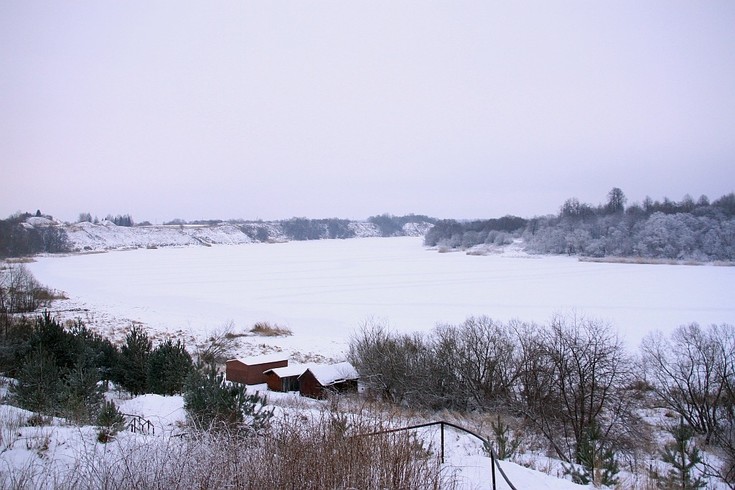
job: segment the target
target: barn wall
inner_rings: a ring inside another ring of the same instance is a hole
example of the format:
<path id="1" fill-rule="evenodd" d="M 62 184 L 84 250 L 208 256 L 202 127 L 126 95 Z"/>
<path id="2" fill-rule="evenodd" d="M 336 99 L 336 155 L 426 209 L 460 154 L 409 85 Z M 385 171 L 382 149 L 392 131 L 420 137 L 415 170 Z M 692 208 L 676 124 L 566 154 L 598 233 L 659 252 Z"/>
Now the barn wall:
<path id="1" fill-rule="evenodd" d="M 226 380 L 235 382 L 244 383 L 246 378 L 247 371 L 247 367 L 241 362 L 237 360 L 227 360 L 226 363 Z"/>
<path id="2" fill-rule="evenodd" d="M 288 366 L 288 360 L 279 361 L 250 365 L 247 365 L 238 360 L 230 360 L 226 362 L 226 380 L 233 381 L 245 384 L 259 384 L 267 382 L 264 371 L 271 369 Z"/>
<path id="3" fill-rule="evenodd" d="M 309 369 L 299 377 L 299 390 L 301 395 L 313 398 L 324 398 L 325 394 L 321 385 Z"/>
<path id="4" fill-rule="evenodd" d="M 299 391 L 299 382 L 297 376 L 291 376 L 281 377 L 272 372 L 265 373 L 265 376 L 267 385 L 269 390 L 282 392 L 295 391 Z"/>
<path id="5" fill-rule="evenodd" d="M 270 373 L 265 374 L 266 382 L 269 390 L 274 391 L 283 391 L 283 386 L 282 379 L 276 374 L 272 372 L 268 372 Z"/>

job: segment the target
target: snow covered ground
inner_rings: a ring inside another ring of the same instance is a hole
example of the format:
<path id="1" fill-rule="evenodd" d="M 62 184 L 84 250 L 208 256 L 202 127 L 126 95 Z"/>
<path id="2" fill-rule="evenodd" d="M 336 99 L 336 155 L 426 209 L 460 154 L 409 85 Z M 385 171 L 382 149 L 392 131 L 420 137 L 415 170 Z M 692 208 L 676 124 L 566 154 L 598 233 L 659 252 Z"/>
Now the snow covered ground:
<path id="1" fill-rule="evenodd" d="M 155 427 L 155 433 L 142 434 L 125 431 L 118 434 L 113 442 L 106 444 L 97 442 L 97 429 L 91 426 L 81 427 L 67 425 L 63 419 L 55 419 L 43 426 L 28 426 L 26 422 L 34 413 L 6 405 L 0 405 L 0 484 L 19 484 L 18 488 L 55 488 L 54 481 L 69 481 L 71 472 L 88 471 L 87 464 L 94 467 L 131 461 L 120 454 L 136 452 L 154 459 L 160 457 L 160 452 L 169 452 L 172 445 L 181 442 L 177 437 L 185 420 L 182 396 L 144 395 L 126 400 L 115 400 L 122 413 L 139 415 L 151 421 Z M 471 490 L 492 489 L 490 459 L 484 455 L 479 441 L 448 428 L 445 432 L 445 471 L 454 474 L 460 488 Z M 587 488 L 504 460 L 500 466 L 517 489 L 573 490 Z M 280 409 L 293 413 L 300 411 L 304 414 L 317 413 L 329 402 L 307 399 L 293 400 L 296 395 L 271 393 L 271 397 L 287 407 Z M 439 429 L 435 427 L 421 431 L 421 437 L 427 444 L 431 442 L 434 452 L 439 450 Z M 503 490 L 510 488 L 497 473 L 497 488 Z M 288 408 L 289 403 L 297 407 Z"/>
<path id="2" fill-rule="evenodd" d="M 459 323 L 471 315 L 486 315 L 502 320 L 548 321 L 553 314 L 575 314 L 600 319 L 613 325 L 633 349 L 651 329 L 670 330 L 683 323 L 735 323 L 731 291 L 735 290 L 735 267 L 593 263 L 570 258 L 528 256 L 515 247 L 483 256 L 425 250 L 421 238 L 404 237 L 229 245 L 128 250 L 97 254 L 40 257 L 27 266 L 42 284 L 65 291 L 70 299 L 54 303 L 62 317 L 79 317 L 103 333 L 121 339 L 132 322 L 140 322 L 158 339 L 170 335 L 194 345 L 222 326 L 232 322 L 235 333 L 246 333 L 255 322 L 266 321 L 290 328 L 292 337 L 244 337 L 238 357 L 283 350 L 296 362 L 342 360 L 350 336 L 365 320 L 387 321 L 392 328 L 403 331 L 426 331 L 439 322 Z M 58 421 L 50 427 L 21 427 L 19 420 L 27 415 L 13 408 L 0 406 L 0 425 L 7 448 L 0 452 L 0 463 L 16 467 L 35 461 L 75 462 L 98 454 L 94 428 L 69 427 Z M 447 464 L 457 471 L 464 488 L 490 488 L 490 464 L 475 441 L 454 433 L 447 435 Z M 119 401 L 122 411 L 152 420 L 158 438 L 175 434 L 185 418 L 181 397 L 145 396 Z M 517 488 L 573 489 L 579 486 L 512 463 L 501 463 Z M 283 405 L 323 404 L 312 400 L 299 402 L 274 394 Z M 132 441 L 150 436 L 126 433 L 120 439 Z M 534 466 L 544 468 L 544 462 L 535 455 Z M 558 461 L 545 463 L 554 474 Z"/>
<path id="3" fill-rule="evenodd" d="M 470 316 L 486 315 L 503 321 L 513 319 L 546 323 L 555 314 L 586 316 L 610 323 L 633 350 L 651 330 L 669 331 L 689 322 L 735 324 L 735 304 L 731 301 L 735 283 L 735 267 L 600 263 L 584 262 L 565 256 L 528 256 L 513 246 L 501 253 L 479 256 L 462 253 L 442 253 L 424 248 L 420 237 L 327 240 L 203 247 L 177 247 L 152 250 L 142 249 L 95 254 L 41 257 L 27 266 L 42 284 L 65 292 L 71 299 L 54 304 L 68 317 L 79 317 L 104 333 L 120 339 L 133 321 L 142 323 L 157 337 L 171 335 L 193 346 L 215 330 L 231 322 L 236 333 L 246 333 L 255 322 L 266 321 L 290 328 L 292 337 L 244 337 L 240 356 L 254 355 L 276 350 L 295 354 L 296 360 L 341 359 L 351 334 L 365 321 L 385 321 L 394 329 L 404 331 L 427 331 L 439 323 L 460 323 Z"/>

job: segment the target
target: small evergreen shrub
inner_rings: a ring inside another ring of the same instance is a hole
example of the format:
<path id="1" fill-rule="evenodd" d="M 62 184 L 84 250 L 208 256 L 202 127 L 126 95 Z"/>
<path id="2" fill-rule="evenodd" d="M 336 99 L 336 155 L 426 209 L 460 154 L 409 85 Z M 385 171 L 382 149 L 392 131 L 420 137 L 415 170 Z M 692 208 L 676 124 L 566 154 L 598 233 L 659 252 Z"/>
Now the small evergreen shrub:
<path id="1" fill-rule="evenodd" d="M 520 440 L 513 437 L 509 425 L 504 423 L 499 414 L 497 417 L 497 422 L 491 422 L 497 457 L 501 460 L 507 460 L 513 457 L 516 453 L 520 445 Z M 486 453 L 490 453 L 490 447 L 488 447 L 488 442 L 485 442 L 485 448 Z"/>
<path id="2" fill-rule="evenodd" d="M 678 425 L 670 427 L 669 431 L 675 440 L 667 444 L 661 454 L 662 460 L 672 466 L 666 477 L 659 480 L 659 487 L 669 489 L 692 490 L 705 487 L 707 483 L 700 476 L 694 477 L 693 472 L 697 465 L 703 463 L 700 451 L 693 443 L 694 432 L 692 428 L 684 424 L 683 418 Z"/>
<path id="3" fill-rule="evenodd" d="M 102 443 L 107 443 L 120 431 L 124 429 L 125 425 L 125 420 L 123 415 L 113 401 L 105 401 L 97 417 L 96 424 L 98 428 L 98 433 L 97 440 Z"/>
<path id="4" fill-rule="evenodd" d="M 594 422 L 585 432 L 577 448 L 577 465 L 565 466 L 565 473 L 571 475 L 573 482 L 584 485 L 593 484 L 597 486 L 601 485 L 613 487 L 618 483 L 617 473 L 619 472 L 619 466 L 613 448 L 605 441 L 598 425 Z"/>
<path id="5" fill-rule="evenodd" d="M 263 408 L 267 400 L 257 394 L 248 395 L 244 386 L 236 383 L 230 383 L 225 380 L 223 375 L 210 368 L 204 372 L 194 371 L 188 379 L 184 397 L 185 407 L 190 423 L 196 430 L 205 431 L 210 430 L 216 432 L 227 431 L 231 433 L 249 433 L 258 432 L 267 427 L 274 411 Z"/>

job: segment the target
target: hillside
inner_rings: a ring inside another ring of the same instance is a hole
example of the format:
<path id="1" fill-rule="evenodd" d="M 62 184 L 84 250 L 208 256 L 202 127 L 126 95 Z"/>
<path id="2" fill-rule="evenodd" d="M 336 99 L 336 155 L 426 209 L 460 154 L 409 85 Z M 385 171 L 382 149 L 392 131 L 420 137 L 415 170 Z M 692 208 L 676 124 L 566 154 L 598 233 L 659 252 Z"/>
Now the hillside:
<path id="1" fill-rule="evenodd" d="M 3 238 L 2 256 L 18 256 L 36 253 L 91 252 L 140 248 L 154 248 L 176 246 L 190 246 L 233 245 L 257 242 L 279 242 L 296 240 L 337 239 L 391 236 L 423 236 L 432 225 L 434 220 L 420 216 L 393 217 L 385 215 L 373 217 L 366 221 L 353 221 L 341 219 L 316 219 L 296 218 L 278 221 L 218 221 L 201 224 L 183 224 L 119 226 L 107 219 L 95 224 L 91 222 L 64 223 L 47 216 L 34 216 L 29 215 L 2 221 L 9 231 Z"/>

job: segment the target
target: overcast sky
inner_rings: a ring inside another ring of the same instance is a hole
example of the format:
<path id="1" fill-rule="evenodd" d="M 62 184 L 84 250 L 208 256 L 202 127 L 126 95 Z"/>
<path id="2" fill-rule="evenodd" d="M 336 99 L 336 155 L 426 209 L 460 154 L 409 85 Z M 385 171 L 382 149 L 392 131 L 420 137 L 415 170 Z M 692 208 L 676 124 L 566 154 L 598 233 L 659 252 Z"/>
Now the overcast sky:
<path id="1" fill-rule="evenodd" d="M 735 190 L 735 1 L 542 1 L 532 2 L 454 1 L 232 1 L 214 2 L 86 1 L 53 2 L 0 0 L 0 217 L 38 209 L 64 220 L 75 220 L 81 211 L 94 215 L 131 214 L 136 221 L 218 218 L 276 219 L 296 216 L 362 218 L 381 213 L 418 213 L 444 218 L 485 218 L 514 214 L 526 217 L 556 212 L 569 196 L 594 204 L 604 202 L 611 187 L 621 187 L 630 201 L 706 195 L 713 199 Z"/>

